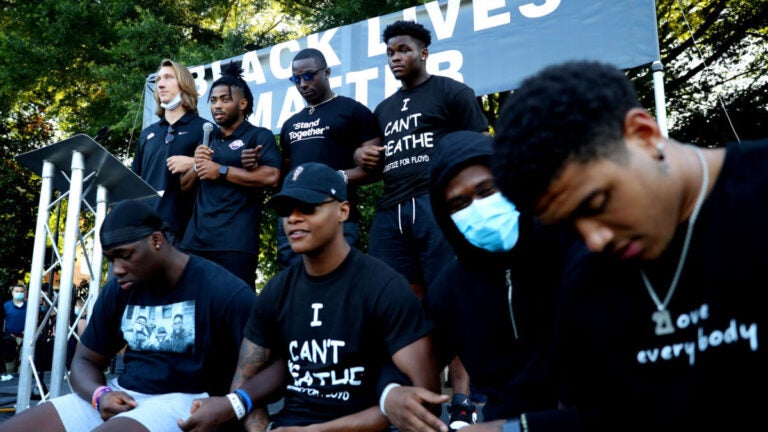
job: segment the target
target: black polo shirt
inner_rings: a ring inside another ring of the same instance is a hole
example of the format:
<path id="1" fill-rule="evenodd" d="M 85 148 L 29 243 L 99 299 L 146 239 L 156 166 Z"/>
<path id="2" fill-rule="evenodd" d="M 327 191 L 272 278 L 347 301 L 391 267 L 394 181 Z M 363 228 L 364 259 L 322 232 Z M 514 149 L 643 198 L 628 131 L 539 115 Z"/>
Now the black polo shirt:
<path id="1" fill-rule="evenodd" d="M 264 188 L 243 186 L 232 183 L 223 178 L 214 181 L 208 180 L 200 181 L 192 216 L 181 247 L 190 251 L 236 251 L 257 254 L 259 249 L 259 229 L 264 199 Z M 241 124 L 231 135 L 223 137 L 219 128 L 215 128 L 211 141 L 211 148 L 214 152 L 212 158 L 214 162 L 232 167 L 242 167 L 241 160 L 242 150 L 262 146 L 259 165 L 281 168 L 281 156 L 277 147 L 274 134 L 266 128 L 257 127 L 246 121 Z"/>
<path id="2" fill-rule="evenodd" d="M 161 198 L 153 199 L 150 204 L 154 206 L 167 226 L 169 231 L 173 232 L 177 237 L 181 238 L 191 215 L 194 202 L 194 190 L 183 194 L 180 188 L 180 180 L 181 174 L 173 174 L 168 170 L 166 161 L 168 157 L 176 155 L 193 156 L 195 148 L 202 142 L 204 124 L 209 122 L 194 112 L 188 112 L 173 124 L 173 139 L 167 144 L 166 139 L 169 124 L 164 118 L 144 129 L 141 133 L 132 164 L 131 169 L 156 190 L 164 192 Z"/>

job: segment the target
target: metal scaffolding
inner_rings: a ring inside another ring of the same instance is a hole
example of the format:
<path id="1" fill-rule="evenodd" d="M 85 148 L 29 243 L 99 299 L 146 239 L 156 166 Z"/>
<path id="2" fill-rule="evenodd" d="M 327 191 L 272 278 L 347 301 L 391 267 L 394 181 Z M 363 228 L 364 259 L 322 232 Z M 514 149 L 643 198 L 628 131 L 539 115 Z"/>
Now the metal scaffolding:
<path id="1" fill-rule="evenodd" d="M 56 312 L 56 319 L 50 381 L 50 395 L 45 395 L 43 389 L 39 388 L 43 401 L 49 396 L 56 397 L 66 393 L 64 388 L 68 339 L 74 336 L 74 324 L 70 325 L 75 260 L 77 247 L 82 246 L 90 278 L 89 292 L 84 309 L 91 310 L 98 296 L 101 285 L 103 256 L 98 233 L 110 205 L 128 199 L 139 199 L 158 195 L 155 190 L 87 135 L 80 134 L 49 146 L 16 156 L 16 161 L 42 177 L 35 233 L 24 335 L 21 356 L 16 412 L 20 412 L 30 407 L 33 377 L 40 388 L 42 380 L 34 364 L 36 342 L 49 315 Z M 48 222 L 53 209 L 64 201 L 68 202 L 62 246 L 59 250 L 59 232 L 52 233 Z M 47 278 L 53 282 L 52 274 L 58 269 L 61 275 L 58 293 L 51 299 L 42 292 L 42 282 Z M 94 215 L 95 227 L 84 234 L 79 230 L 84 211 Z M 44 320 L 39 322 L 39 305 L 41 298 L 51 305 Z M 52 249 L 53 262 L 46 268 L 44 262 L 48 242 Z M 90 252 L 85 245 L 89 238 L 94 246 Z M 52 202 L 53 190 L 58 191 L 58 197 Z"/>

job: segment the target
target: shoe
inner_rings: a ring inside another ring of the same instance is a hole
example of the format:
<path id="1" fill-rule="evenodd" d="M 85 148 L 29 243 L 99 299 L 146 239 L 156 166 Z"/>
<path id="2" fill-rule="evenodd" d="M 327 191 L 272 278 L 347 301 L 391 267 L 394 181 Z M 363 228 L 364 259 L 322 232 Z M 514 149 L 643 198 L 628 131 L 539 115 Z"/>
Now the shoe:
<path id="1" fill-rule="evenodd" d="M 467 396 L 462 394 L 454 394 L 451 406 L 448 408 L 449 420 L 449 427 L 452 432 L 475 423 L 477 422 L 477 410 L 474 404 L 472 404 Z"/>

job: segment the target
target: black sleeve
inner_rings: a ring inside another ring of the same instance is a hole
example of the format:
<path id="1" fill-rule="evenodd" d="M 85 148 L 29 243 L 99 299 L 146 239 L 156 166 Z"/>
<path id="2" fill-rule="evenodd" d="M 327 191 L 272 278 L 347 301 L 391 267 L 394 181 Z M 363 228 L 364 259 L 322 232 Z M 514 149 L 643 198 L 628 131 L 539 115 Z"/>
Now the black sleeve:
<path id="1" fill-rule="evenodd" d="M 377 394 L 379 398 L 387 385 L 391 383 L 396 383 L 405 386 L 409 386 L 412 384 L 407 375 L 400 371 L 390 358 L 388 359 L 381 370 L 381 374 L 377 383 Z"/>
<path id="2" fill-rule="evenodd" d="M 137 144 L 134 156 L 131 165 L 131 169 L 136 175 L 141 176 L 141 167 L 142 151 L 144 140 L 144 135 L 142 134 Z"/>

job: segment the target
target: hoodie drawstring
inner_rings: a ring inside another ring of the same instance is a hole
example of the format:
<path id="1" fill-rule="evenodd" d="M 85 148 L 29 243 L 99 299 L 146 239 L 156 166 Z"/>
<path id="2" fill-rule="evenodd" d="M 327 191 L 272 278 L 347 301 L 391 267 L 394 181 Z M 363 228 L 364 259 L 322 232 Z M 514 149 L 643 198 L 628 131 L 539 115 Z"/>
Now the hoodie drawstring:
<path id="1" fill-rule="evenodd" d="M 403 234 L 402 221 L 402 204 L 398 202 L 398 225 L 400 233 Z M 415 198 L 413 197 L 411 198 L 412 202 L 412 224 L 415 224 Z"/>
<path id="2" fill-rule="evenodd" d="M 518 333 L 515 316 L 513 310 L 512 304 L 513 292 L 513 288 L 511 280 L 511 270 L 506 268 L 505 274 L 506 280 L 506 284 L 508 288 L 508 300 L 509 312 L 513 329 L 515 339 L 518 340 L 519 338 Z"/>

